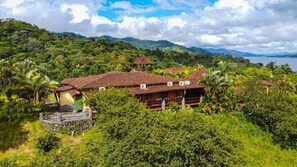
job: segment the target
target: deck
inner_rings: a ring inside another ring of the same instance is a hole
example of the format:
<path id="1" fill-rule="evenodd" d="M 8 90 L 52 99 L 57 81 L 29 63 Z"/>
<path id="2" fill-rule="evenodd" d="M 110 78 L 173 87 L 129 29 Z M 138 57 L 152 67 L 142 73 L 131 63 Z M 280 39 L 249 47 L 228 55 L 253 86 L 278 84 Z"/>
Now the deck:
<path id="1" fill-rule="evenodd" d="M 162 105 L 163 99 L 162 99 L 152 99 L 147 101 L 147 107 L 152 110 L 160 110 L 162 109 Z M 193 97 L 189 98 L 185 98 L 185 106 L 199 106 L 200 104 L 200 97 Z M 165 107 L 169 106 L 169 104 L 170 102 L 174 102 L 180 105 L 182 105 L 182 97 L 176 97 L 174 101 L 168 101 L 170 100 L 167 98 L 164 99 L 165 101 Z"/>

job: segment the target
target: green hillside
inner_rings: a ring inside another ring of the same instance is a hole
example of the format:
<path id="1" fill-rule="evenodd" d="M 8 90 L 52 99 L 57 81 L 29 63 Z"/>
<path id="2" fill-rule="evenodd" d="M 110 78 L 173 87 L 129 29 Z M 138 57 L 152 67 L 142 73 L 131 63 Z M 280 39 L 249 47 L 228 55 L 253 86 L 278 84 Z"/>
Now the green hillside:
<path id="1" fill-rule="evenodd" d="M 128 43 L 140 49 L 145 49 L 154 50 L 158 49 L 166 51 L 174 51 L 182 53 L 183 52 L 189 52 L 197 54 L 202 54 L 213 55 L 217 55 L 201 48 L 192 47 L 194 48 L 187 48 L 183 46 L 175 44 L 165 40 L 151 41 L 153 40 L 142 40 L 130 37 L 124 38 L 116 38 L 108 36 L 103 36 L 98 38 L 103 38 L 113 42 L 116 41 L 123 41 Z"/>
<path id="2" fill-rule="evenodd" d="M 164 50 L 153 50 L 157 47 L 155 42 L 146 41 L 142 44 L 152 48 L 152 50 L 139 49 L 125 42 L 116 40 L 112 41 L 106 40 L 102 38 L 79 38 L 73 34 L 65 33 L 57 35 L 44 29 L 40 29 L 34 25 L 12 19 L 0 21 L 0 29 L 2 34 L 0 37 L 0 59 L 8 60 L 10 65 L 26 60 L 31 61 L 53 79 L 57 80 L 61 80 L 68 77 L 75 77 L 99 74 L 114 70 L 121 71 L 129 71 L 136 67 L 132 64 L 136 57 L 143 54 L 147 56 L 155 62 L 153 68 L 166 68 L 172 66 L 176 66 L 201 64 L 207 67 L 213 66 L 217 61 L 218 57 L 214 57 L 207 54 L 197 54 L 186 52 L 183 47 L 171 44 L 165 41 L 161 41 L 157 43 L 158 47 L 164 47 Z M 238 58 L 232 58 L 232 61 L 236 62 L 249 64 L 249 61 Z M 127 38 L 137 44 L 139 40 Z"/>
<path id="3" fill-rule="evenodd" d="M 55 34 L 30 24 L 12 19 L 0 20 L 0 167 L 30 166 L 35 167 L 63 166 L 68 167 L 79 166 L 252 166 L 285 166 L 297 166 L 296 150 L 297 146 L 297 76 L 287 64 L 279 66 L 272 61 L 265 66 L 258 64 L 253 64 L 243 58 L 229 56 L 211 56 L 207 54 L 197 54 L 185 51 L 179 45 L 172 45 L 166 41 L 153 42 L 145 41 L 142 45 L 151 49 L 141 49 L 123 41 L 91 37 L 87 38 L 78 36 L 74 34 Z M 203 87 L 204 92 L 198 107 L 181 107 L 175 102 L 170 103 L 163 111 L 152 111 L 128 90 L 121 88 L 108 88 L 103 91 L 94 90 L 86 99 L 85 104 L 98 112 L 93 121 L 93 126 L 90 130 L 73 132 L 67 129 L 57 132 L 49 132 L 38 119 L 39 113 L 43 112 L 45 116 L 57 111 L 54 106 L 48 108 L 48 103 L 55 100 L 54 93 L 61 80 L 67 78 L 101 74 L 111 71 L 128 71 L 137 70 L 137 66 L 133 65 L 133 61 L 141 55 L 145 55 L 155 63 L 148 68 L 150 73 L 167 76 L 184 78 L 194 71 L 206 70 L 208 74 L 196 76 Z M 163 68 L 181 66 L 184 71 L 165 73 Z M 153 49 L 162 46 L 163 50 Z M 130 38 L 128 40 L 137 42 L 137 40 Z M 199 68 L 203 66 L 209 69 Z"/>
<path id="4" fill-rule="evenodd" d="M 230 114 L 219 114 L 215 116 L 209 117 L 214 124 L 219 124 L 221 129 L 229 129 L 232 137 L 238 139 L 242 144 L 240 156 L 245 160 L 244 164 L 238 165 L 236 166 L 248 166 L 252 167 L 259 166 L 279 167 L 296 166 L 297 162 L 296 156 L 297 152 L 296 150 L 282 150 L 279 145 L 273 143 L 271 134 L 264 131 L 260 128 L 247 121 L 241 113 L 232 113 Z M 0 166 L 8 163 L 8 158 L 12 161 L 17 160 L 17 164 L 22 165 L 31 164 L 35 161 L 43 162 L 44 165 L 48 163 L 44 162 L 46 155 L 41 155 L 35 147 L 35 140 L 46 133 L 45 129 L 37 119 L 27 118 L 20 122 L 12 123 L 0 123 L 0 127 L 2 127 L 0 134 L 0 147 L 2 148 L 0 152 Z M 87 159 L 83 159 L 81 153 L 85 152 L 87 147 L 86 145 L 88 140 L 93 137 L 100 137 L 95 127 L 86 133 L 87 134 L 73 137 L 67 135 L 59 134 L 58 135 L 62 140 L 59 150 L 56 156 L 56 165 L 62 161 L 69 166 L 75 163 L 77 167 L 81 161 L 88 161 Z M 24 137 L 17 137 L 21 132 Z M 64 152 L 71 147 L 67 154 Z M 71 162 L 71 159 L 78 161 L 76 162 Z M 54 159 L 48 162 L 52 164 Z M 10 139 L 8 144 L 6 139 Z M 58 153 L 59 152 L 64 153 L 64 155 Z"/>

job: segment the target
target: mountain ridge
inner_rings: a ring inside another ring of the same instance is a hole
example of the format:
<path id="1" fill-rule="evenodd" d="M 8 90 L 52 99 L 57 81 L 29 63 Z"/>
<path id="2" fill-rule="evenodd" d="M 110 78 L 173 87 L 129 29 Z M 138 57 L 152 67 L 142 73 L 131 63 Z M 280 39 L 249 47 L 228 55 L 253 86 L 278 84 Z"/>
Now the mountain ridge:
<path id="1" fill-rule="evenodd" d="M 247 52 L 243 52 L 235 50 L 231 50 L 223 48 L 212 48 L 192 47 L 187 47 L 173 43 L 169 41 L 165 40 L 144 40 L 132 37 L 130 37 L 118 38 L 106 35 L 102 35 L 104 36 L 97 36 L 93 38 L 103 38 L 107 40 L 112 42 L 119 41 L 123 41 L 128 43 L 132 45 L 137 48 L 142 49 L 156 50 L 157 49 L 169 51 L 185 52 L 189 52 L 199 54 L 206 54 L 214 56 L 223 55 L 230 55 L 238 57 L 247 57 L 264 56 L 268 56 L 270 55 L 260 54 L 256 54 Z M 54 33 L 57 35 L 69 35 L 76 38 L 87 38 L 87 37 L 71 32 L 64 32 L 60 33 Z M 285 57 L 288 55 L 277 55 L 280 56 Z"/>
<path id="2" fill-rule="evenodd" d="M 262 56 L 260 55 L 246 52 L 242 52 L 234 50 L 230 50 L 222 48 L 211 48 L 191 47 L 187 47 L 172 43 L 172 42 L 165 40 L 159 40 L 155 41 L 151 40 L 143 40 L 131 37 L 119 38 L 108 36 L 104 35 L 106 36 L 101 36 L 97 38 L 102 38 L 113 41 L 122 41 L 127 42 L 134 46 L 138 48 L 145 49 L 157 49 L 166 50 L 183 51 L 187 51 L 193 53 L 201 54 L 218 55 L 231 55 L 239 57 L 245 57 Z"/>

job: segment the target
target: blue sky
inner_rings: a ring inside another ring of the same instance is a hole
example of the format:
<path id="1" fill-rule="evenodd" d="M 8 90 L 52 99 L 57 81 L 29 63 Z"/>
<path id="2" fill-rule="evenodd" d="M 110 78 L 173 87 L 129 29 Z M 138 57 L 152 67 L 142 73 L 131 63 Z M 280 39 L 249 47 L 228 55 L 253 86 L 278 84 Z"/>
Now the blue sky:
<path id="1" fill-rule="evenodd" d="M 88 36 L 96 36 L 109 35 L 115 37 L 133 37 L 142 39 L 157 40 L 166 40 L 189 47 L 193 46 L 200 47 L 224 48 L 255 53 L 290 52 L 297 52 L 297 0 L 134 0 L 130 1 L 120 0 L 18 0 L 0 0 L 0 19 L 13 18 L 31 23 L 54 32 L 73 32 Z"/>

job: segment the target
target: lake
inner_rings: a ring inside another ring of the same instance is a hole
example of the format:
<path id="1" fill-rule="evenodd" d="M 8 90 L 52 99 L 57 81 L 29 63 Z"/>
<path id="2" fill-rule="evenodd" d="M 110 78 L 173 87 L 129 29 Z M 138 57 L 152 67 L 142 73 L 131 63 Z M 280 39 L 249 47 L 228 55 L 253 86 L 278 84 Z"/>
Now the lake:
<path id="1" fill-rule="evenodd" d="M 278 65 L 289 64 L 292 69 L 292 70 L 296 72 L 297 70 L 297 58 L 283 57 L 244 57 L 245 59 L 249 59 L 251 63 L 263 63 L 265 65 L 269 63 L 270 62 L 276 62 L 277 64 Z"/>

